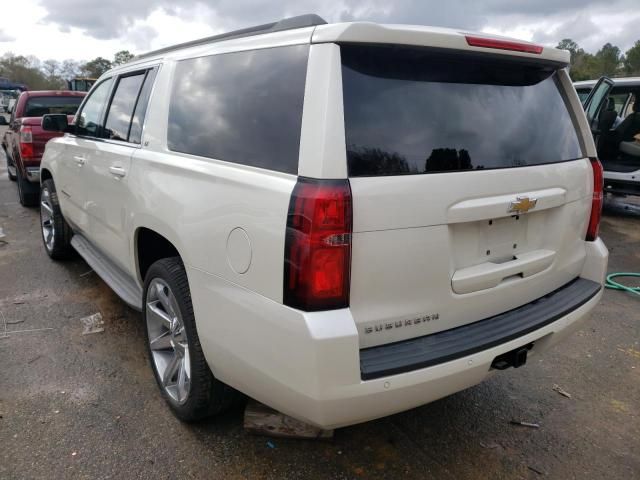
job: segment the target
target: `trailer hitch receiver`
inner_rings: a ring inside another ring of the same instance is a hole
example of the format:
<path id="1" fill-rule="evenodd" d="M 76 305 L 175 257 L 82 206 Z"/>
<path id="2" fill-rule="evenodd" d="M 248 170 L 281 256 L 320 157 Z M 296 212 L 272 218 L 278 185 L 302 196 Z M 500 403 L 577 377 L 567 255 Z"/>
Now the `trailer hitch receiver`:
<path id="1" fill-rule="evenodd" d="M 507 369 L 508 367 L 518 368 L 526 364 L 528 352 L 533 348 L 533 343 L 520 347 L 500 355 L 495 358 L 491 364 L 491 368 L 501 370 Z"/>

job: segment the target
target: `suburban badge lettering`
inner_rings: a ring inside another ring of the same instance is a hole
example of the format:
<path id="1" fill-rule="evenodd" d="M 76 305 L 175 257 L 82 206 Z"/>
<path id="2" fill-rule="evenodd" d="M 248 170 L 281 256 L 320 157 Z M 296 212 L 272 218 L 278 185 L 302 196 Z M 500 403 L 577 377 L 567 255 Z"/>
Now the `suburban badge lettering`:
<path id="1" fill-rule="evenodd" d="M 384 330 L 391 330 L 406 327 L 416 326 L 421 324 L 439 320 L 439 313 L 434 313 L 432 314 L 424 315 L 416 318 L 394 321 L 393 323 L 387 322 L 364 327 L 364 333 L 369 334 L 381 332 Z"/>

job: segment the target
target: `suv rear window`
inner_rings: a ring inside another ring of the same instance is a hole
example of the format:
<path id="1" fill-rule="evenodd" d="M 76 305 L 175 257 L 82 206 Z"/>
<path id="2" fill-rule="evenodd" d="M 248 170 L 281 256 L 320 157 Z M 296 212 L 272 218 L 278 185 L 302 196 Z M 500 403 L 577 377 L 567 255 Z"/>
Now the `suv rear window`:
<path id="1" fill-rule="evenodd" d="M 83 97 L 77 96 L 56 96 L 46 97 L 32 97 L 28 98 L 25 106 L 24 117 L 40 117 L 49 114 L 61 114 L 74 115 L 83 99 Z"/>
<path id="2" fill-rule="evenodd" d="M 308 45 L 301 45 L 230 53 L 185 60 L 178 63 L 174 77 L 169 114 L 168 145 L 170 150 L 289 173 L 297 174 L 304 91 L 308 51 Z"/>
<path id="3" fill-rule="evenodd" d="M 407 47 L 342 45 L 341 49 L 345 124 L 349 176 L 380 176 L 513 167 L 551 163 L 584 157 L 575 127 L 564 99 L 559 90 L 554 69 L 533 65 L 459 54 L 445 54 L 418 48 Z"/>

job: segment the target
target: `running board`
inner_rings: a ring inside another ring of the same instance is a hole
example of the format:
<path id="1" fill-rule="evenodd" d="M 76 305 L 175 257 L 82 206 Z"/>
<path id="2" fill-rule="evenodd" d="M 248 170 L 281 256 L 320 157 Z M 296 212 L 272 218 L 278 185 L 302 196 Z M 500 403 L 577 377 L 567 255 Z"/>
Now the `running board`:
<path id="1" fill-rule="evenodd" d="M 85 238 L 81 234 L 75 233 L 71 240 L 71 244 L 89 265 L 121 299 L 131 307 L 139 311 L 142 311 L 142 290 L 132 278 L 104 255 Z"/>

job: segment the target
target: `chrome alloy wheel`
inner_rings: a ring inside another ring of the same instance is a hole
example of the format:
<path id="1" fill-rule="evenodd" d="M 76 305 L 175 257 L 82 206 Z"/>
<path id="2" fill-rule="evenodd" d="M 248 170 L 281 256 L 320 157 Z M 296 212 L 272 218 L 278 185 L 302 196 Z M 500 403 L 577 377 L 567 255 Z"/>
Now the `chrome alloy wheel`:
<path id="1" fill-rule="evenodd" d="M 48 189 L 43 189 L 41 197 L 40 209 L 40 213 L 42 233 L 45 245 L 48 250 L 52 251 L 54 247 L 55 228 L 54 215 L 50 197 L 50 193 Z"/>
<path id="2" fill-rule="evenodd" d="M 152 359 L 162 386 L 171 399 L 180 404 L 184 404 L 188 399 L 191 383 L 191 369 L 187 334 L 181 314 L 175 297 L 167 283 L 159 278 L 154 278 L 149 285 L 145 301 L 146 315 L 146 323 Z"/>

